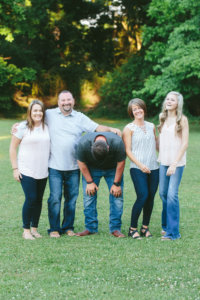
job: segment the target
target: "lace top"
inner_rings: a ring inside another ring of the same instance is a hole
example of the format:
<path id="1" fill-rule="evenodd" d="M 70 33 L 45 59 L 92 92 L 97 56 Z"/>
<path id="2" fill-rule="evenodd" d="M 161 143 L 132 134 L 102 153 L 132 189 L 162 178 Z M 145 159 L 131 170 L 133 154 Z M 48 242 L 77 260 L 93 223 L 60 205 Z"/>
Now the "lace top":
<path id="1" fill-rule="evenodd" d="M 156 145 L 154 131 L 154 124 L 149 122 L 145 121 L 145 125 L 144 128 L 138 126 L 133 123 L 129 123 L 126 127 L 133 131 L 132 138 L 132 152 L 136 159 L 146 166 L 151 170 L 154 170 L 159 168 L 159 166 L 157 160 L 156 149 Z M 131 161 L 130 166 L 130 168 L 139 168 L 136 164 Z"/>

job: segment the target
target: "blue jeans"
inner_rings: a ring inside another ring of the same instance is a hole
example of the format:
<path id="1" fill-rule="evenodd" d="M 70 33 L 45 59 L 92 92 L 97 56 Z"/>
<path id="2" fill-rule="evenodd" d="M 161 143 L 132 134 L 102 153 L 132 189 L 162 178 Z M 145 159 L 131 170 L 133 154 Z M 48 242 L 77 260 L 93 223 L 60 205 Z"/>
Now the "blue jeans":
<path id="1" fill-rule="evenodd" d="M 97 206 L 97 192 L 92 196 L 86 195 L 86 189 L 87 183 L 83 175 L 82 179 L 83 189 L 84 212 L 85 216 L 85 225 L 86 229 L 93 233 L 98 232 Z M 121 218 L 123 211 L 123 177 L 121 183 L 122 195 L 116 199 L 113 195 L 109 193 L 110 208 L 110 213 L 109 220 L 110 218 L 109 227 L 110 232 L 121 229 Z M 109 192 L 114 181 L 116 169 L 110 169 L 106 170 L 96 169 L 91 168 L 90 173 L 93 179 L 97 186 L 99 186 L 100 180 L 103 176 L 108 186 Z"/>
<path id="2" fill-rule="evenodd" d="M 22 174 L 21 184 L 25 195 L 25 200 L 22 211 L 23 227 L 25 229 L 30 229 L 30 225 L 32 227 L 38 227 L 39 220 L 41 212 L 42 206 L 42 202 L 44 191 L 46 186 L 47 178 L 41 179 L 35 179 L 33 178 Z"/>
<path id="3" fill-rule="evenodd" d="M 60 171 L 55 169 L 49 168 L 49 177 L 50 195 L 48 201 L 48 213 L 50 226 L 49 233 L 53 231 L 57 231 L 61 233 L 65 233 L 69 230 L 73 230 L 74 228 L 75 211 L 76 205 L 76 201 L 79 193 L 80 173 L 79 169 L 75 170 L 67 171 Z M 62 196 L 63 186 L 64 188 L 64 200 L 65 198 L 64 204 L 63 215 L 62 228 L 60 225 L 60 213 Z"/>
<path id="4" fill-rule="evenodd" d="M 176 170 L 175 174 L 168 176 L 166 174 L 168 167 L 169 166 L 166 166 L 160 165 L 160 171 L 159 192 L 163 203 L 162 218 L 162 229 L 166 232 L 165 236 L 170 238 L 173 240 L 180 238 L 181 236 L 179 232 L 179 204 L 178 191 L 182 176 L 184 168 L 184 166 L 180 167 L 177 167 Z"/>
<path id="5" fill-rule="evenodd" d="M 153 170 L 152 170 L 150 174 L 144 173 L 139 169 L 135 168 L 131 168 L 130 171 L 131 176 L 135 189 L 137 197 L 136 201 L 133 206 L 132 210 L 131 221 L 131 227 L 136 228 L 137 228 L 138 224 L 138 220 L 142 210 L 143 208 L 143 220 L 142 224 L 147 226 L 149 225 L 152 212 L 154 203 L 154 198 L 158 187 L 159 177 L 159 169 Z"/>

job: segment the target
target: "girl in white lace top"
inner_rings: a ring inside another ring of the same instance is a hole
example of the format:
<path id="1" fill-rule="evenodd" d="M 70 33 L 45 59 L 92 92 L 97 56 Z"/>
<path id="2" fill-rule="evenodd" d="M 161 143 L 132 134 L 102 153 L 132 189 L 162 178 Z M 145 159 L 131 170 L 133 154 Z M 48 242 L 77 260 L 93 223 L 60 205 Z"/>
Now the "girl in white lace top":
<path id="1" fill-rule="evenodd" d="M 127 155 L 131 161 L 130 166 L 130 174 L 136 191 L 137 197 L 132 209 L 131 221 L 131 225 L 129 229 L 129 235 L 133 238 L 140 238 L 140 236 L 150 237 L 152 236 L 148 228 L 153 207 L 155 193 L 156 193 L 158 185 L 159 167 L 156 154 L 156 141 L 155 128 L 154 124 L 146 121 L 144 119 L 146 112 L 146 106 L 143 100 L 137 98 L 130 101 L 128 105 L 128 112 L 130 117 L 134 119 L 133 122 L 128 124 L 123 131 L 123 138 L 125 145 Z M 143 210 L 143 221 L 139 236 L 137 228 L 138 224 L 138 220 L 142 210 Z"/>

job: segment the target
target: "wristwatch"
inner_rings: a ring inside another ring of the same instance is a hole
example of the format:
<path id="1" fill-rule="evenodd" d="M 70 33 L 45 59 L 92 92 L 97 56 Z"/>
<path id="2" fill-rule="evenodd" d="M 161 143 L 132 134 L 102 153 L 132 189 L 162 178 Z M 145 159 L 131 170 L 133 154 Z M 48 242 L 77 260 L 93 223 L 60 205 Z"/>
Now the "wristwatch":
<path id="1" fill-rule="evenodd" d="M 113 184 L 118 187 L 121 186 L 121 182 L 114 182 Z"/>

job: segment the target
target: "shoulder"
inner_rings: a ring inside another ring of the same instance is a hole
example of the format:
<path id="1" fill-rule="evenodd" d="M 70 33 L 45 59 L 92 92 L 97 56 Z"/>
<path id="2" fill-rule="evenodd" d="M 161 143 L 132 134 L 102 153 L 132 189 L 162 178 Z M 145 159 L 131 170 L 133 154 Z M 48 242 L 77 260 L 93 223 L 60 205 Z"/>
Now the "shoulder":
<path id="1" fill-rule="evenodd" d="M 73 116 L 74 116 L 80 120 L 80 122 L 86 121 L 84 122 L 88 121 L 86 122 L 92 122 L 90 123 L 95 122 L 93 120 L 83 113 L 82 112 L 74 111 L 73 109 Z"/>
<path id="2" fill-rule="evenodd" d="M 48 131 L 48 125 L 46 124 L 44 124 L 44 130 L 47 131 Z"/>
<path id="3" fill-rule="evenodd" d="M 125 126 L 123 131 L 126 131 L 124 132 L 129 131 L 134 131 L 136 128 L 135 124 L 132 122 L 130 123 L 129 123 Z"/>
<path id="4" fill-rule="evenodd" d="M 181 119 L 181 121 L 182 125 L 187 124 L 188 124 L 188 120 L 186 116 L 184 114 Z"/>
<path id="5" fill-rule="evenodd" d="M 84 113 L 74 110 L 73 110 L 71 114 L 73 116 L 80 118 L 88 118 L 89 119 Z"/>
<path id="6" fill-rule="evenodd" d="M 22 121 L 21 123 L 20 121 L 18 128 L 20 129 L 24 129 L 28 128 L 27 125 L 27 121 Z"/>
<path id="7" fill-rule="evenodd" d="M 95 138 L 95 134 L 93 133 L 88 133 L 84 134 L 81 138 L 80 137 L 79 144 L 83 144 L 82 145 L 86 143 Z"/>
<path id="8" fill-rule="evenodd" d="M 49 109 L 46 110 L 45 113 L 46 116 L 53 115 L 57 112 L 58 112 L 58 106 L 57 108 L 53 108 Z"/>
<path id="9" fill-rule="evenodd" d="M 156 126 L 151 122 L 145 121 L 145 124 L 150 127 L 153 128 Z"/>
<path id="10" fill-rule="evenodd" d="M 18 125 L 17 130 L 17 132 L 13 134 L 15 136 L 20 139 L 22 139 L 25 133 L 28 128 L 27 125 L 27 121 L 23 121 Z"/>

